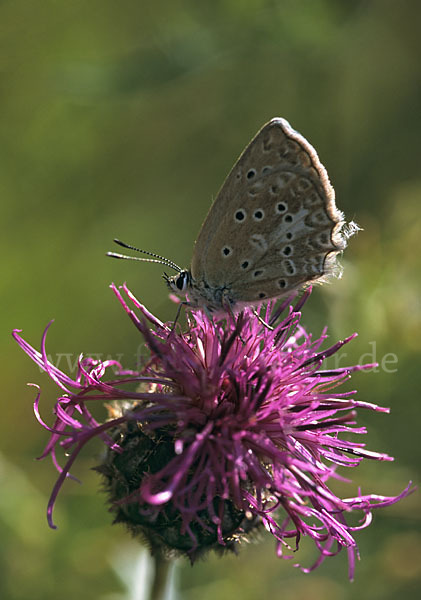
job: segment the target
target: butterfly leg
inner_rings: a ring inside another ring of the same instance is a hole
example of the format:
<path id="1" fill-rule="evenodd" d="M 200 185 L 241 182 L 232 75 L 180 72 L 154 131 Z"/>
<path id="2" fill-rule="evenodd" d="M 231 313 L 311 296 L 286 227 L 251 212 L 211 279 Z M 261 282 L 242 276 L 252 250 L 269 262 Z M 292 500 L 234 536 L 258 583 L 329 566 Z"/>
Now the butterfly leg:
<path id="1" fill-rule="evenodd" d="M 272 331 L 274 330 L 274 327 L 273 327 L 266 322 L 258 313 L 255 308 L 254 310 L 253 308 L 253 313 L 257 318 L 262 325 L 269 330 Z"/>
<path id="2" fill-rule="evenodd" d="M 176 316 L 171 329 L 171 335 L 174 331 L 179 318 L 183 306 L 185 307 L 198 308 L 191 303 L 187 301 L 181 301 L 178 306 Z M 216 327 L 212 314 L 206 305 L 201 308 L 206 315 L 212 325 L 219 342 L 222 343 L 222 341 L 219 332 Z"/>
<path id="3" fill-rule="evenodd" d="M 171 334 L 174 333 L 176 325 L 179 319 L 181 312 L 183 306 L 188 306 L 191 304 L 190 303 L 186 301 L 181 301 L 183 302 L 180 302 L 177 308 L 177 312 L 172 326 L 171 329 Z"/>

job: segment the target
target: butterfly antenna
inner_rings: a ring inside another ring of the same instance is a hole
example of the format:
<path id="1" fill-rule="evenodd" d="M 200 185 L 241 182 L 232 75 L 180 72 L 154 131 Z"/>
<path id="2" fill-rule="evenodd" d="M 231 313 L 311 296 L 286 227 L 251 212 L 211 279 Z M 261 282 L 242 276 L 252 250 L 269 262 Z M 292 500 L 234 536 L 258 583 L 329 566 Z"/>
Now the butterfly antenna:
<path id="1" fill-rule="evenodd" d="M 125 248 L 133 250 L 153 257 L 154 258 L 146 258 L 134 257 L 121 254 L 113 252 L 107 252 L 107 256 L 119 259 L 134 260 L 145 262 L 152 262 L 162 264 L 171 268 L 177 272 L 181 272 L 183 270 L 178 265 L 169 259 L 155 253 L 143 250 L 128 244 L 117 239 L 113 239 L 115 243 Z"/>

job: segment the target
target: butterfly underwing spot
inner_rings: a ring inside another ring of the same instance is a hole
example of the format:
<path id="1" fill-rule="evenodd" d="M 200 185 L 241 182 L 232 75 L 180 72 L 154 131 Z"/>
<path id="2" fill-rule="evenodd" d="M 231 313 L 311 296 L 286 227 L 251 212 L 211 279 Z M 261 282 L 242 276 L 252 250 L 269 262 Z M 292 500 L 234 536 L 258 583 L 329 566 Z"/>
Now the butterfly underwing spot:
<path id="1" fill-rule="evenodd" d="M 260 299 L 262 299 L 266 297 L 266 294 L 263 292 L 259 292 L 258 297 Z"/>
<path id="2" fill-rule="evenodd" d="M 265 180 L 261 178 L 253 182 L 253 184 L 248 190 L 248 194 L 251 196 L 255 196 L 260 193 L 265 193 L 267 190 L 267 184 Z"/>
<path id="3" fill-rule="evenodd" d="M 289 231 L 286 234 L 286 238 L 289 240 L 293 239 L 293 233 Z"/>
<path id="4" fill-rule="evenodd" d="M 287 141 L 283 148 L 281 149 L 280 154 L 281 158 L 286 158 L 289 163 L 294 164 L 299 164 L 300 160 L 299 153 L 300 147 L 297 142 L 291 140 L 287 140 Z"/>
<path id="5" fill-rule="evenodd" d="M 292 223 L 293 221 L 293 216 L 291 214 L 287 214 L 286 216 L 285 214 L 284 221 L 286 223 Z"/>
<path id="6" fill-rule="evenodd" d="M 253 214 L 253 219 L 256 221 L 261 221 L 264 217 L 264 212 L 263 210 L 259 208 Z"/>
<path id="7" fill-rule="evenodd" d="M 292 255 L 293 251 L 293 250 L 292 246 L 288 245 L 281 250 L 281 254 L 285 255 L 283 256 L 288 256 Z"/>
<path id="8" fill-rule="evenodd" d="M 319 180 L 320 178 L 320 174 L 314 166 L 309 166 L 308 171 L 310 177 L 314 179 Z"/>
<path id="9" fill-rule="evenodd" d="M 232 248 L 228 246 L 224 246 L 221 251 L 223 257 L 225 258 L 231 255 L 233 251 L 233 249 Z"/>
<path id="10" fill-rule="evenodd" d="M 310 257 L 304 258 L 302 265 L 302 270 L 306 273 L 313 276 L 316 275 L 322 275 L 325 271 L 324 265 L 325 261 L 325 254 L 320 254 Z"/>
<path id="11" fill-rule="evenodd" d="M 256 170 L 254 169 L 250 169 L 247 173 L 247 179 L 249 179 L 249 180 L 254 178 L 256 174 Z"/>
<path id="12" fill-rule="evenodd" d="M 315 224 L 317 227 L 317 223 L 314 222 L 312 218 L 312 214 L 311 213 L 307 215 L 306 215 L 304 219 L 304 224 L 306 228 L 306 229 L 310 230 L 315 228 Z"/>
<path id="13" fill-rule="evenodd" d="M 323 273 L 325 270 L 325 264 L 326 256 L 325 252 L 314 257 L 314 262 L 317 266 L 318 270 L 319 273 Z"/>
<path id="14" fill-rule="evenodd" d="M 287 283 L 285 279 L 280 279 L 278 282 L 279 288 L 281 289 L 285 289 L 287 287 Z"/>
<path id="15" fill-rule="evenodd" d="M 250 261 L 249 260 L 246 260 L 242 261 L 242 262 L 240 266 L 242 270 L 246 270 L 250 265 Z"/>
<path id="16" fill-rule="evenodd" d="M 253 247 L 261 252 L 266 252 L 268 247 L 268 244 L 265 238 L 262 234 L 254 234 L 250 236 L 249 241 L 250 243 Z"/>
<path id="17" fill-rule="evenodd" d="M 312 223 L 322 225 L 326 224 L 326 226 L 329 222 L 329 218 L 323 210 L 318 210 L 311 215 L 311 219 Z"/>
<path id="18" fill-rule="evenodd" d="M 298 156 L 298 163 L 306 168 L 310 167 L 311 163 L 311 159 L 309 155 L 306 152 L 302 151 L 301 151 Z"/>
<path id="19" fill-rule="evenodd" d="M 286 145 L 289 151 L 293 152 L 298 155 L 301 149 L 300 145 L 296 141 L 289 139 L 288 139 L 286 143 Z"/>
<path id="20" fill-rule="evenodd" d="M 318 192 L 312 191 L 314 192 L 309 192 L 305 195 L 303 200 L 303 204 L 305 208 L 312 209 L 318 205 L 322 205 L 322 201 L 320 197 L 317 193 Z"/>
<path id="21" fill-rule="evenodd" d="M 296 272 L 296 270 L 294 262 L 291 260 L 288 259 L 283 261 L 283 266 L 285 270 L 288 275 L 294 275 Z"/>
<path id="22" fill-rule="evenodd" d="M 282 173 L 277 179 L 277 180 L 279 187 L 283 188 L 287 187 L 290 183 L 292 179 L 296 177 L 293 173 L 289 172 L 285 172 L 287 173 Z"/>
<path id="23" fill-rule="evenodd" d="M 286 203 L 284 202 L 277 202 L 275 206 L 275 212 L 278 214 L 284 213 L 287 209 L 288 207 Z"/>
<path id="24" fill-rule="evenodd" d="M 242 207 L 235 212 L 234 217 L 235 221 L 238 223 L 244 222 L 244 221 L 246 218 L 246 212 Z"/>
<path id="25" fill-rule="evenodd" d="M 323 248 L 325 248 L 331 246 L 331 243 L 330 238 L 327 232 L 321 232 L 316 238 L 316 240 L 317 244 Z"/>
<path id="26" fill-rule="evenodd" d="M 320 255 L 318 262 L 316 256 L 312 265 L 312 269 L 313 273 L 318 274 L 320 274 L 324 272 L 324 255 Z"/>
<path id="27" fill-rule="evenodd" d="M 269 174 L 271 172 L 272 168 L 271 166 L 267 165 L 262 168 L 262 174 L 265 175 Z"/>
<path id="28" fill-rule="evenodd" d="M 287 141 L 284 147 L 284 156 L 287 156 L 290 160 L 292 162 L 299 162 L 300 155 L 302 154 L 300 151 L 301 149 L 299 144 L 293 140 L 287 140 Z"/>
<path id="29" fill-rule="evenodd" d="M 260 277 L 264 274 L 264 269 L 259 269 L 253 272 L 253 278 L 256 279 Z"/>
<path id="30" fill-rule="evenodd" d="M 296 183 L 298 190 L 302 192 L 306 192 L 311 186 L 312 185 L 309 180 L 301 177 L 299 177 Z"/>
<path id="31" fill-rule="evenodd" d="M 268 136 L 264 138 L 262 144 L 262 149 L 264 153 L 267 153 L 271 151 L 272 149 L 272 141 L 271 136 Z"/>

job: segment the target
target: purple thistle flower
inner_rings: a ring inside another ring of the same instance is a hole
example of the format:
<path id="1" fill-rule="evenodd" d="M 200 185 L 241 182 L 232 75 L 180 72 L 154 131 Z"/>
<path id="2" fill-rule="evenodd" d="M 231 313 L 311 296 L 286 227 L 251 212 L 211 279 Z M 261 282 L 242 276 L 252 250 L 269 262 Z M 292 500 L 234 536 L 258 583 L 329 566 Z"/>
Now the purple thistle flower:
<path id="1" fill-rule="evenodd" d="M 59 473 L 47 509 L 49 526 L 55 528 L 51 514 L 57 495 L 81 449 L 91 439 L 99 436 L 107 448 L 107 457 L 98 469 L 103 475 L 115 520 L 124 522 L 130 530 L 148 541 L 154 553 L 185 554 L 193 561 L 208 549 L 236 550 L 239 540 L 261 525 L 275 537 L 278 555 L 290 559 L 304 534 L 312 538 L 320 554 L 315 564 L 302 570 L 307 573 L 321 564 L 325 558 L 347 548 L 351 580 L 358 551 L 353 532 L 369 526 L 373 508 L 391 505 L 410 493 L 410 485 L 398 496 L 360 495 L 342 500 L 327 486 L 330 479 L 342 479 L 336 472 L 336 466 L 356 467 L 363 459 L 393 460 L 390 456 L 366 450 L 363 443 L 340 438 L 344 434 L 365 434 L 365 428 L 356 426 L 356 407 L 387 413 L 389 409 L 353 399 L 354 392 L 336 392 L 339 385 L 349 378 L 352 372 L 373 367 L 369 364 L 321 371 L 324 360 L 354 338 L 355 334 L 323 351 L 326 331 L 316 340 L 300 326 L 300 311 L 312 290 L 308 289 L 293 308 L 291 296 L 280 306 L 271 303 L 259 313 L 274 329 L 269 329 L 250 309 L 215 323 L 200 309 L 190 313 L 185 334 L 158 320 L 123 285 L 121 293 L 113 284 L 114 293 L 144 339 L 151 356 L 139 372 L 123 371 L 120 363 L 80 357 L 75 380 L 48 362 L 45 349 L 46 327 L 39 352 L 22 339 L 17 329 L 13 335 L 21 347 L 63 390 L 55 405 L 55 422 L 51 427 L 42 420 L 38 410 L 40 391 L 34 403 L 36 418 L 52 434 L 40 458 L 50 455 Z M 91 413 L 90 405 L 106 401 L 110 418 L 100 424 Z M 55 453 L 61 447 L 70 456 L 62 468 Z M 361 518 L 357 525 L 347 524 L 350 512 L 359 511 Z M 110 367 L 118 368 L 118 378 L 104 379 Z"/>

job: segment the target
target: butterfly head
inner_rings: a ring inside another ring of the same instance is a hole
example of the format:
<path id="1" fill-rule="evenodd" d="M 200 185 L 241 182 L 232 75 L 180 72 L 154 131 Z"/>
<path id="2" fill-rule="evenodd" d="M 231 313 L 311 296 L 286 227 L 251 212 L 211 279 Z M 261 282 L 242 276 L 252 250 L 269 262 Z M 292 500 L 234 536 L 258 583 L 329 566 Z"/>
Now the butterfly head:
<path id="1" fill-rule="evenodd" d="M 182 295 L 183 297 L 191 286 L 192 282 L 192 278 L 191 274 L 189 270 L 182 270 L 175 275 L 169 276 L 165 272 L 163 276 L 170 290 L 174 292 L 174 293 L 179 296 Z"/>

